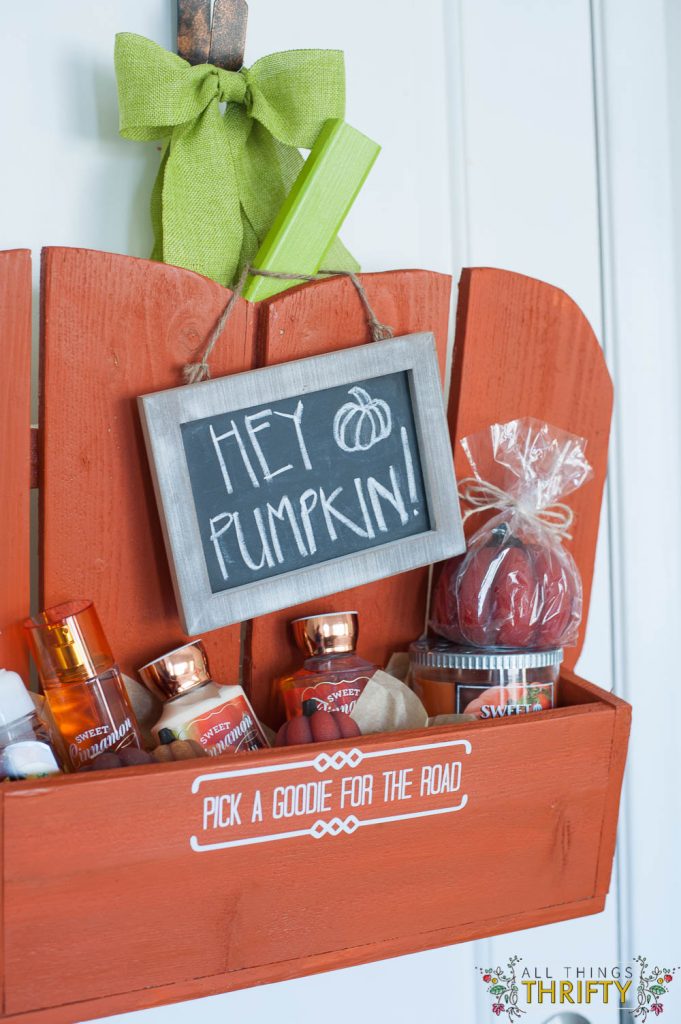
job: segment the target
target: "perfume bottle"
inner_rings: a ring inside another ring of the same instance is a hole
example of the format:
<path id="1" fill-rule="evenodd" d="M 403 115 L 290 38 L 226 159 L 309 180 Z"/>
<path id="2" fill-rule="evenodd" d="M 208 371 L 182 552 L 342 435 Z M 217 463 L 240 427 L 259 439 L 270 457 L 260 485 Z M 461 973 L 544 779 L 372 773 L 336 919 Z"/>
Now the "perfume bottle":
<path id="1" fill-rule="evenodd" d="M 140 731 L 122 679 L 93 604 L 89 601 L 73 601 L 46 610 L 25 622 L 29 646 L 38 670 L 44 694 L 56 726 L 65 742 L 69 769 L 76 771 L 88 765 L 95 757 L 105 752 L 115 753 L 127 747 L 142 747 Z"/>
<path id="2" fill-rule="evenodd" d="M 12 671 L 0 669 L 0 780 L 36 779 L 59 773 L 60 769 L 47 726 L 41 719 L 31 696 L 19 675 Z"/>
<path id="3" fill-rule="evenodd" d="M 377 670 L 377 666 L 355 654 L 359 629 L 357 611 L 348 611 L 307 616 L 294 620 L 291 624 L 294 638 L 298 646 L 307 657 L 300 668 L 276 681 L 276 686 L 283 700 L 287 720 L 303 714 L 303 703 L 308 700 L 316 701 L 317 709 L 350 713 L 367 683 Z"/>
<path id="4" fill-rule="evenodd" d="M 220 686 L 211 679 L 207 655 L 201 639 L 196 640 L 174 650 L 138 669 L 140 677 L 149 690 L 165 703 L 162 715 L 151 730 L 160 743 L 166 742 L 161 735 L 169 731 L 177 739 L 196 743 L 208 756 L 216 756 L 226 753 L 240 753 L 268 747 L 268 742 L 242 687 L 238 685 Z"/>

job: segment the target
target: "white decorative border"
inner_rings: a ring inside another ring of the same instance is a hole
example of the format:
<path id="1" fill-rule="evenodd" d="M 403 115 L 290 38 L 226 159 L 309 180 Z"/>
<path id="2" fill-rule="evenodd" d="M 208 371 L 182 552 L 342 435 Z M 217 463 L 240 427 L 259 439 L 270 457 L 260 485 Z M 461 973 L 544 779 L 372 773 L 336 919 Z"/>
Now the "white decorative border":
<path id="1" fill-rule="evenodd" d="M 337 771 L 345 767 L 357 768 L 364 760 L 383 757 L 458 746 L 462 746 L 466 755 L 471 754 L 472 746 L 469 740 L 461 739 L 365 752 L 353 747 L 348 751 L 336 751 L 333 755 L 323 752 L 311 759 L 254 768 L 245 768 L 200 775 L 192 783 L 192 794 L 196 794 L 203 783 L 217 780 L 298 770 L 304 768 L 313 768 L 321 774 L 331 767 Z M 194 852 L 203 852 L 299 837 L 308 835 L 318 839 L 328 835 L 353 834 L 358 828 L 414 818 L 453 813 L 462 809 L 467 805 L 468 797 L 465 793 L 457 805 L 448 807 L 362 820 L 353 815 L 343 819 L 336 817 L 327 822 L 320 818 L 309 828 L 205 845 L 201 845 L 196 835 L 190 836 L 190 846 Z"/>

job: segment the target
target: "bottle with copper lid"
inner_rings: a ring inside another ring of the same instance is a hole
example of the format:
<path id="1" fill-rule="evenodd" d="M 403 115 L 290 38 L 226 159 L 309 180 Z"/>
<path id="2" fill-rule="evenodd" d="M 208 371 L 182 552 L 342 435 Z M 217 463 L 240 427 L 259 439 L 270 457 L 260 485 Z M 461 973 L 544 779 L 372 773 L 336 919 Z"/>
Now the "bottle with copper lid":
<path id="1" fill-rule="evenodd" d="M 29 646 L 38 670 L 44 694 L 55 724 L 65 742 L 69 768 L 74 771 L 86 766 L 101 753 L 115 753 L 127 747 L 142 748 L 140 731 L 123 682 L 92 601 L 72 601 L 46 610 L 24 622 Z"/>
<path id="2" fill-rule="evenodd" d="M 367 683 L 377 670 L 376 666 L 356 654 L 359 627 L 357 611 L 348 611 L 311 615 L 294 620 L 290 625 L 297 645 L 307 656 L 301 667 L 277 680 L 276 686 L 283 700 L 287 719 L 302 715 L 304 701 L 315 700 L 319 709 L 350 713 Z"/>
<path id="3" fill-rule="evenodd" d="M 197 743 L 205 753 L 213 757 L 225 753 L 239 753 L 268 747 L 266 738 L 242 687 L 238 685 L 221 686 L 212 681 L 206 651 L 201 640 L 197 639 L 158 658 L 139 669 L 140 677 L 149 690 L 166 704 L 161 717 L 151 730 L 161 743 L 160 732 L 170 730 L 176 739 Z"/>

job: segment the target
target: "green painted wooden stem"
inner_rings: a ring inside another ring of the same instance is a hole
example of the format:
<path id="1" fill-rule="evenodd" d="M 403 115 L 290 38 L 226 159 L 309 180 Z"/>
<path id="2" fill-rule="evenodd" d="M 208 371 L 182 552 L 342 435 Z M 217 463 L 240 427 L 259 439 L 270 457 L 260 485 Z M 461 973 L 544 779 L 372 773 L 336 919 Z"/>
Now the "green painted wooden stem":
<path id="1" fill-rule="evenodd" d="M 325 123 L 311 151 L 252 263 L 255 268 L 283 273 L 315 274 L 321 266 L 380 151 L 380 146 L 340 119 L 331 119 Z M 248 279 L 242 296 L 252 302 L 265 299 L 295 285 L 296 281 L 283 281 L 255 276 Z"/>

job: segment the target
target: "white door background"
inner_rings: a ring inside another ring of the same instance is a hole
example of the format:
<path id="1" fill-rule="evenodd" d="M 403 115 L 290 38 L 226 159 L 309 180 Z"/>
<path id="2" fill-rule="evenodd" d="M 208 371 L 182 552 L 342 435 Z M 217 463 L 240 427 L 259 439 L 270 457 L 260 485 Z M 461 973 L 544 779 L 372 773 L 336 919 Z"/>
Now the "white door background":
<path id="1" fill-rule="evenodd" d="M 518 954 L 530 965 L 613 965 L 637 953 L 681 965 L 677 921 L 681 907 L 675 867 L 681 855 L 679 762 L 676 740 L 681 704 L 677 677 L 681 564 L 679 312 L 675 304 L 681 278 L 681 0 L 380 0 L 251 0 L 246 64 L 278 48 L 338 47 L 346 52 L 349 121 L 384 147 L 342 234 L 367 271 L 417 266 L 458 275 L 462 264 L 510 268 L 561 286 L 579 303 L 601 338 L 616 384 L 617 408 L 611 472 L 582 674 L 633 701 L 635 714 L 616 872 L 606 912 L 600 916 L 296 981 L 118 1017 L 131 1024 L 276 1020 L 282 1024 L 367 1024 L 377 1018 L 400 1024 L 420 1019 L 471 1024 L 491 1017 L 475 968 Z M 84 246 L 144 256 L 150 251 L 148 199 L 158 160 L 156 148 L 119 140 L 112 52 L 115 31 L 136 31 L 173 49 L 172 0 L 37 1 L 3 6 L 3 158 L 0 167 L 0 248 L 32 247 L 36 260 L 42 245 Z M 479 868 L 481 884 L 494 885 L 494 863 L 504 855 L 502 838 Z M 613 1007 L 589 1010 L 590 1024 L 614 1024 L 621 1014 Z M 169 893 L 165 912 L 192 913 L 181 891 Z M 546 1007 L 525 1017 L 529 1024 L 551 1017 Z M 277 928 L 275 905 L 262 929 Z"/>

